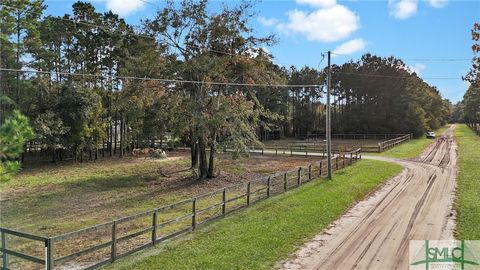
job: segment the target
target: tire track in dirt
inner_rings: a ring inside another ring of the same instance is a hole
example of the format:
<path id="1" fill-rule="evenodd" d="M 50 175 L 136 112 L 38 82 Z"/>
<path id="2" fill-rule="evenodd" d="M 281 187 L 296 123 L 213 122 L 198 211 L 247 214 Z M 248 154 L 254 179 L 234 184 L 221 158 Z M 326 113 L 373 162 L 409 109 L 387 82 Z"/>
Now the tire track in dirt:
<path id="1" fill-rule="evenodd" d="M 428 147 L 420 157 L 410 160 L 406 160 L 378 157 L 369 158 L 399 163 L 406 168 L 401 173 L 388 181 L 371 196 L 352 207 L 346 214 L 336 221 L 325 231 L 321 233 L 302 247 L 287 261 L 280 264 L 279 269 L 404 269 L 408 269 L 408 248 L 409 240 L 433 239 L 452 239 L 454 224 L 454 214 L 452 208 L 454 197 L 457 155 L 456 151 L 457 147 L 452 137 L 454 126 L 453 124 L 444 134 Z"/>

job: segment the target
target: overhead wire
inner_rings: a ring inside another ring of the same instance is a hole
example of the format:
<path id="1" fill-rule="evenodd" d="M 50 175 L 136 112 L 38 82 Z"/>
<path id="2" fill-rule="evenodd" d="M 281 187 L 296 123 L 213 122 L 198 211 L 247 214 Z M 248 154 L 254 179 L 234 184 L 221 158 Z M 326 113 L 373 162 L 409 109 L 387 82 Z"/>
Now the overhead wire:
<path id="1" fill-rule="evenodd" d="M 189 80 L 184 80 L 160 78 L 144 78 L 128 76 L 124 76 L 116 75 L 114 76 L 78 73 L 56 72 L 14 69 L 0 68 L 3 71 L 11 71 L 29 73 L 35 73 L 67 75 L 78 76 L 102 77 L 107 78 L 114 77 L 120 79 L 124 79 L 147 80 L 167 82 L 186 83 L 195 83 L 202 84 L 223 85 L 250 86 L 275 87 L 317 87 L 321 85 L 299 85 L 277 84 L 252 84 L 228 82 L 209 82 Z M 248 57 L 249 59 L 256 60 L 255 58 L 245 55 L 227 52 L 189 44 L 184 44 L 185 47 L 189 47 L 210 52 L 238 57 Z M 54 18 L 77 24 L 81 24 L 96 27 L 112 33 L 113 31 L 103 26 L 83 21 L 78 21 L 62 17 L 58 17 Z M 397 78 L 410 78 L 407 76 L 395 76 L 371 74 L 365 74 L 350 72 L 343 72 L 337 71 L 334 73 L 339 73 L 351 75 L 374 77 Z M 444 58 L 440 59 L 426 58 L 419 58 L 415 59 L 403 59 L 401 60 L 424 61 L 465 61 L 471 59 L 457 58 Z M 438 80 L 455 80 L 462 77 L 424 77 L 421 79 Z M 171 45 L 161 41 L 157 41 L 155 37 L 146 35 L 139 34 L 134 32 L 132 35 L 145 38 L 151 39 L 156 41 L 163 45 Z M 0 5 L 16 10 L 39 14 L 40 16 L 44 13 L 25 10 L 10 6 L 0 2 Z M 348 55 L 331 52 L 331 54 L 342 56 L 346 56 Z M 154 5 L 153 3 L 145 0 L 141 1 Z M 318 65 L 322 64 L 323 59 Z M 323 52 L 322 57 L 324 57 Z"/>
<path id="2" fill-rule="evenodd" d="M 390 75 L 370 74 L 358 73 L 352 72 L 348 72 L 336 71 L 331 73 L 333 74 L 337 73 L 342 74 L 352 75 L 361 76 L 374 77 L 393 78 L 398 78 L 402 79 L 411 78 L 411 76 L 396 76 Z M 456 80 L 462 77 L 460 76 L 458 77 L 421 77 L 421 79 L 438 80 Z"/>
<path id="3" fill-rule="evenodd" d="M 154 81 L 170 83 L 189 83 L 194 84 L 217 85 L 244 86 L 261 87 L 317 87 L 322 86 L 317 84 L 267 84 L 245 83 L 226 82 L 210 81 L 199 81 L 191 80 L 173 79 L 159 78 L 133 77 L 135 76 L 106 75 L 83 73 L 57 72 L 36 70 L 28 70 L 5 68 L 0 68 L 0 71 L 5 71 L 27 73 L 49 74 L 52 75 L 67 75 L 83 77 L 109 78 L 118 79 L 141 80 L 150 81 Z"/>
<path id="4" fill-rule="evenodd" d="M 399 58 L 400 60 L 405 61 L 417 61 L 436 62 L 451 62 L 470 61 L 473 59 L 465 58 Z M 331 52 L 332 55 L 343 56 L 351 56 L 346 54 L 341 54 L 333 52 Z"/>
<path id="5" fill-rule="evenodd" d="M 183 44 L 184 47 L 188 47 L 206 51 L 212 53 L 222 54 L 227 55 L 238 57 L 245 57 L 255 61 L 259 60 L 255 58 L 247 55 L 238 54 L 214 49 L 210 49 L 206 47 L 204 47 L 188 44 Z M 113 33 L 113 31 L 104 26 L 88 22 L 75 20 L 58 16 L 53 19 L 69 22 L 71 23 L 84 25 L 98 28 L 103 30 L 107 32 Z M 163 41 L 159 41 L 153 36 L 145 35 L 134 32 L 129 35 L 145 38 L 153 40 L 161 45 L 168 46 L 173 46 L 167 42 Z M 35 14 L 40 15 L 44 14 L 41 12 L 37 12 L 29 10 L 26 10 L 4 4 L 5 3 L 0 3 L 0 6 L 4 6 L 8 8 L 20 11 L 24 11 Z M 271 61 L 284 65 L 292 65 L 294 64 L 276 61 L 275 61 Z M 156 6 L 154 3 L 147 1 L 141 0 L 144 2 Z M 187 50 L 189 49 L 179 46 L 183 49 Z"/>

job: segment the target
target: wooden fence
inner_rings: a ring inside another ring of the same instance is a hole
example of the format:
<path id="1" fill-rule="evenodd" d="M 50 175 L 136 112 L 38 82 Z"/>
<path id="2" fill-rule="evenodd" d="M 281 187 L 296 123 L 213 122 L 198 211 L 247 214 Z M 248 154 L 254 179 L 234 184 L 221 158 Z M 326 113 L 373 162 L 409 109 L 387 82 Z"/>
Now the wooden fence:
<path id="1" fill-rule="evenodd" d="M 412 138 L 412 134 L 407 134 L 396 138 L 385 141 L 382 142 L 378 144 L 378 152 L 382 152 L 396 146 L 401 143 L 405 141 L 413 139 Z"/>
<path id="2" fill-rule="evenodd" d="M 352 140 L 384 140 L 396 138 L 404 135 L 406 134 L 331 134 L 331 138 L 333 139 Z M 322 140 L 326 139 L 325 134 L 301 134 L 303 135 L 299 135 L 296 137 L 302 140 Z"/>
<path id="3" fill-rule="evenodd" d="M 235 211 L 248 207 L 257 202 L 298 187 L 316 178 L 327 176 L 326 160 L 323 159 L 307 167 L 303 167 L 220 189 L 134 215 L 53 237 L 44 237 L 16 231 L 5 228 L 0 228 L 2 246 L 0 250 L 2 258 L 2 269 L 27 269 L 20 263 L 12 264 L 8 261 L 10 256 L 38 265 L 47 270 L 51 270 L 55 268 L 94 269 L 128 255 L 182 234 L 190 232 L 201 226 Z M 7 241 L 7 234 L 23 239 L 36 241 L 44 244 L 44 256 L 41 258 L 27 254 L 28 249 L 14 250 Z M 337 170 L 352 164 L 361 158 L 361 153 L 359 149 L 332 158 L 332 169 Z"/>
<path id="4" fill-rule="evenodd" d="M 480 124 L 476 123 L 467 123 L 467 126 L 478 135 L 480 136 Z"/>
<path id="5" fill-rule="evenodd" d="M 266 154 L 264 153 L 279 155 L 302 156 L 319 156 L 326 157 L 326 145 L 323 141 L 322 143 L 304 144 L 294 143 L 290 143 L 286 145 L 279 144 L 269 145 L 265 145 L 261 148 L 257 149 L 251 146 L 250 153 L 257 153 Z M 360 148 L 362 152 L 382 152 L 400 144 L 408 140 L 412 139 L 412 134 L 400 134 L 398 137 L 377 143 L 378 144 L 366 145 L 361 144 L 349 145 L 343 145 L 343 150 L 341 146 L 337 149 L 332 149 L 333 154 L 341 154 L 344 152 L 352 151 L 352 149 Z"/>

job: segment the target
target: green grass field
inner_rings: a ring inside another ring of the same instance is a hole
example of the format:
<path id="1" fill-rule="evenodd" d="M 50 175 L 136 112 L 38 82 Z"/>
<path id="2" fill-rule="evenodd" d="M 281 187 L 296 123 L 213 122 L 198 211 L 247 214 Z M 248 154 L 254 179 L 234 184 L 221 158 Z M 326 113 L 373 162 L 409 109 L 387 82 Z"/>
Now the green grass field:
<path id="1" fill-rule="evenodd" d="M 456 223 L 457 221 L 456 236 L 457 239 L 480 239 L 480 165 L 480 137 L 465 125 L 457 125 L 455 131 L 455 135 L 459 148 L 459 159 L 458 164 L 459 172 L 457 180 L 457 197 L 455 206 L 457 213 Z"/>
<path id="2" fill-rule="evenodd" d="M 120 217 L 138 213 L 203 193 L 280 171 L 307 165 L 310 160 L 303 158 L 270 158 L 254 157 L 247 159 L 232 160 L 229 156 L 223 156 L 218 161 L 222 170 L 222 174 L 213 181 L 196 181 L 191 177 L 192 173 L 189 169 L 189 160 L 186 153 L 172 153 L 170 160 L 155 160 L 131 157 L 103 159 L 96 162 L 76 163 L 63 163 L 27 168 L 7 182 L 0 182 L 1 213 L 0 218 L 0 226 L 41 235 L 52 236 L 109 221 Z"/>
<path id="3" fill-rule="evenodd" d="M 404 158 L 402 159 L 413 158 L 419 156 L 433 141 L 432 139 L 428 139 L 424 134 L 422 137 L 408 141 L 388 150 L 381 153 L 366 153 L 366 155 L 372 155 L 389 157 L 396 158 Z M 435 131 L 438 137 L 449 127 L 448 126 L 444 126 Z"/>
<path id="4" fill-rule="evenodd" d="M 257 204 L 251 208 L 204 227 L 188 235 L 146 250 L 110 265 L 106 269 L 264 269 L 271 269 L 280 260 L 285 258 L 294 251 L 296 247 L 323 230 L 346 211 L 354 202 L 362 199 L 380 184 L 401 171 L 401 166 L 395 164 L 371 160 L 364 160 L 356 164 L 335 173 L 332 181 L 319 180 L 308 184 L 303 187 L 281 195 Z"/>

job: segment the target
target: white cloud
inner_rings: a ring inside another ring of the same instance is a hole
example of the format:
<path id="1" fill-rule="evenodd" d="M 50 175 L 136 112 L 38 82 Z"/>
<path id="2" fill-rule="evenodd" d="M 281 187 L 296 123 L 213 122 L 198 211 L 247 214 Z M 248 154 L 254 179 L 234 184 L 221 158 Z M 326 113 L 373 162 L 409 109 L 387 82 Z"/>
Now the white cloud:
<path id="1" fill-rule="evenodd" d="M 137 11 L 142 9 L 144 6 L 145 2 L 144 2 L 140 0 L 106 0 L 106 7 L 113 12 L 123 17 L 123 16 L 127 16 Z"/>
<path id="2" fill-rule="evenodd" d="M 398 19 L 406 19 L 412 16 L 416 13 L 418 5 L 418 0 L 389 0 L 390 14 L 392 16 Z"/>
<path id="3" fill-rule="evenodd" d="M 358 39 L 353 39 L 342 44 L 335 48 L 334 53 L 342 55 L 348 55 L 362 50 L 366 47 L 367 43 L 362 39 L 360 38 L 356 38 Z"/>
<path id="4" fill-rule="evenodd" d="M 295 1 L 299 4 L 304 4 L 309 5 L 315 7 L 330 7 L 336 5 L 336 0 L 297 0 Z"/>
<path id="5" fill-rule="evenodd" d="M 278 23 L 278 20 L 274 18 L 266 18 L 262 16 L 259 16 L 257 19 L 259 23 L 265 27 L 270 27 Z"/>
<path id="6" fill-rule="evenodd" d="M 287 34 L 301 34 L 311 41 L 332 42 L 347 38 L 348 36 L 359 28 L 359 17 L 353 12 L 343 5 L 334 5 L 334 6 L 318 9 L 310 13 L 308 13 L 296 9 L 287 13 L 288 17 L 289 17 L 288 22 L 279 24 L 276 28 L 280 31 Z"/>
<path id="7" fill-rule="evenodd" d="M 419 75 L 427 68 L 424 64 L 418 63 L 413 66 L 410 66 L 409 69 L 413 72 L 414 72 L 418 75 Z"/>
<path id="8" fill-rule="evenodd" d="M 448 0 L 427 0 L 428 4 L 432 7 L 437 8 L 441 8 L 446 6 L 448 2 Z"/>

